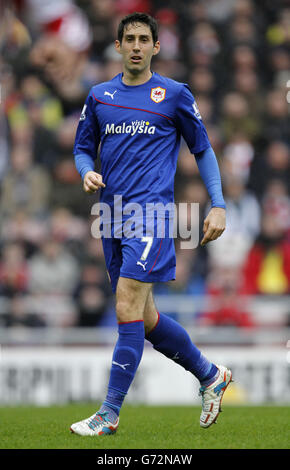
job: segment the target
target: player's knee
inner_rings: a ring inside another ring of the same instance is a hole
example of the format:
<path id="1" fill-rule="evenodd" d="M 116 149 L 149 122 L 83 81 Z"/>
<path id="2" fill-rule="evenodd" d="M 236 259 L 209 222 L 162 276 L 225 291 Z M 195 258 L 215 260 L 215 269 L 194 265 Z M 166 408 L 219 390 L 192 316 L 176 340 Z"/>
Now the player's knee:
<path id="1" fill-rule="evenodd" d="M 155 314 L 148 315 L 144 315 L 144 321 L 145 335 L 149 334 L 155 327 L 157 325 L 158 321 L 158 315 L 156 311 Z"/>
<path id="2" fill-rule="evenodd" d="M 116 304 L 116 314 L 118 323 L 127 322 L 137 320 L 142 320 L 143 318 L 143 312 L 137 305 L 133 303 L 128 299 L 119 299 Z"/>
<path id="3" fill-rule="evenodd" d="M 119 301 L 116 302 L 116 314 L 118 323 L 128 321 L 127 303 L 119 300 Z"/>
<path id="4" fill-rule="evenodd" d="M 153 298 L 152 290 L 149 295 L 145 306 L 144 313 L 144 323 L 145 333 L 147 334 L 154 329 L 158 322 L 159 317 Z"/>

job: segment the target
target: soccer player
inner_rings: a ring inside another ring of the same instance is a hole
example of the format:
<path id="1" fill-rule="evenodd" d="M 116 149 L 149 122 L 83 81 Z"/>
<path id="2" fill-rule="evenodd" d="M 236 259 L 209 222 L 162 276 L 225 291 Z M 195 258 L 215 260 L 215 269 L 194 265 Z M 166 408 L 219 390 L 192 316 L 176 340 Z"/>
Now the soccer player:
<path id="1" fill-rule="evenodd" d="M 145 210 L 147 203 L 168 205 L 174 201 L 174 179 L 181 136 L 185 139 L 191 153 L 195 155 L 199 171 L 211 199 L 211 208 L 204 222 L 202 246 L 220 236 L 225 228 L 225 205 L 222 193 L 220 175 L 215 154 L 211 146 L 194 98 L 188 86 L 151 71 L 151 60 L 160 50 L 156 20 L 144 13 L 134 13 L 120 20 L 115 46 L 122 59 L 123 71 L 111 80 L 92 87 L 83 108 L 76 136 L 74 150 L 76 167 L 82 177 L 84 192 L 94 193 L 100 189 L 100 202 L 105 203 L 113 210 L 117 199 L 122 205 L 136 203 Z M 210 362 L 192 342 L 188 334 L 180 324 L 164 314 L 157 312 L 152 293 L 154 283 L 175 280 L 175 254 L 173 237 L 164 235 L 168 229 L 169 218 L 165 215 L 162 219 L 164 234 L 146 237 L 131 237 L 115 232 L 112 224 L 110 236 L 102 236 L 104 255 L 113 290 L 116 294 L 116 312 L 118 324 L 118 339 L 114 349 L 107 394 L 101 407 L 93 416 L 71 425 L 71 431 L 80 435 L 100 435 L 116 433 L 119 423 L 119 412 L 142 357 L 145 339 L 151 342 L 154 348 L 192 373 L 201 383 L 202 407 L 200 425 L 206 428 L 216 421 L 224 392 L 231 380 L 232 374 L 228 368 Z M 100 143 L 101 175 L 93 170 Z M 124 228 L 128 215 L 121 213 L 121 228 Z"/>

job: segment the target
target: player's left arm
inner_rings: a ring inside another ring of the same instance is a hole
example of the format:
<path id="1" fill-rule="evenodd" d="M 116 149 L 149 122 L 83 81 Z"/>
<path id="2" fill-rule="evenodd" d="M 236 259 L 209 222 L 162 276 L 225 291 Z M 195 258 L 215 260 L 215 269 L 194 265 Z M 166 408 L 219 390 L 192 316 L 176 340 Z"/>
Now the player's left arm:
<path id="1" fill-rule="evenodd" d="M 216 157 L 211 145 L 205 150 L 195 154 L 196 160 L 201 177 L 206 187 L 211 200 L 211 209 L 204 221 L 203 228 L 204 237 L 201 242 L 202 247 L 209 242 L 215 240 L 222 235 L 226 226 L 226 205 L 223 197 L 220 173 Z"/>
<path id="2" fill-rule="evenodd" d="M 196 102 L 188 86 L 184 83 L 178 97 L 175 120 L 176 120 L 176 125 L 186 142 L 192 154 L 195 155 L 200 175 L 205 185 L 211 200 L 211 209 L 204 221 L 203 230 L 204 236 L 200 244 L 203 246 L 207 243 L 216 239 L 224 232 L 226 220 L 225 211 L 226 207 L 222 192 L 221 177 L 216 157 L 209 141 L 206 129 L 204 125 Z"/>

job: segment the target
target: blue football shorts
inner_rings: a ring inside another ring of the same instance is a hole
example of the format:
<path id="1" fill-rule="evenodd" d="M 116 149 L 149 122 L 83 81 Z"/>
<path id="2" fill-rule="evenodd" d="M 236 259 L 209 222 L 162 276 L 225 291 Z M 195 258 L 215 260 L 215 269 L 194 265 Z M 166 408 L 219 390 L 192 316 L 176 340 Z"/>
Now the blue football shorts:
<path id="1" fill-rule="evenodd" d="M 119 277 L 131 278 L 139 281 L 148 283 L 165 282 L 175 279 L 176 269 L 176 257 L 175 252 L 174 239 L 169 233 L 169 219 L 163 220 L 164 230 L 156 236 L 151 236 L 146 233 L 147 236 L 139 237 L 114 236 L 114 228 L 112 227 L 110 238 L 106 237 L 102 237 L 103 248 L 106 265 L 110 280 L 113 292 L 115 293 Z"/>

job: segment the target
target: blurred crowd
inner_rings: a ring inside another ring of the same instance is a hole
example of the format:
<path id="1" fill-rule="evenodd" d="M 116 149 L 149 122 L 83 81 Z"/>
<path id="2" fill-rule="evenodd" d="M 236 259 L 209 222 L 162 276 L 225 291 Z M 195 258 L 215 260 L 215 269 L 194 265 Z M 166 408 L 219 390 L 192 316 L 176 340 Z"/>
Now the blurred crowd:
<path id="1" fill-rule="evenodd" d="M 176 1 L 164 0 L 3 0 L 0 5 L 0 71 L 1 93 L 0 120 L 0 326 L 93 326 L 113 324 L 113 299 L 105 267 L 101 243 L 91 235 L 91 208 L 98 196 L 83 193 L 80 177 L 75 168 L 72 151 L 76 129 L 83 104 L 91 86 L 110 79 L 121 71 L 120 60 L 114 49 L 117 25 L 123 16 L 134 11 L 145 11 L 156 17 L 159 24 L 160 54 L 153 59 L 153 71 L 189 84 L 194 95 L 220 165 L 227 210 L 227 227 L 222 237 L 205 248 L 182 250 L 176 239 L 177 265 L 177 281 L 155 286 L 155 293 L 161 295 L 176 294 L 206 296 L 208 303 L 191 321 L 203 325 L 234 325 L 238 327 L 257 327 L 257 321 L 247 305 L 248 296 L 289 296 L 290 275 L 289 126 L 290 81 L 290 8 L 287 0 L 182 0 Z M 203 219 L 209 209 L 208 195 L 200 178 L 194 157 L 182 142 L 176 177 L 176 202 L 200 203 L 200 233 Z"/>

